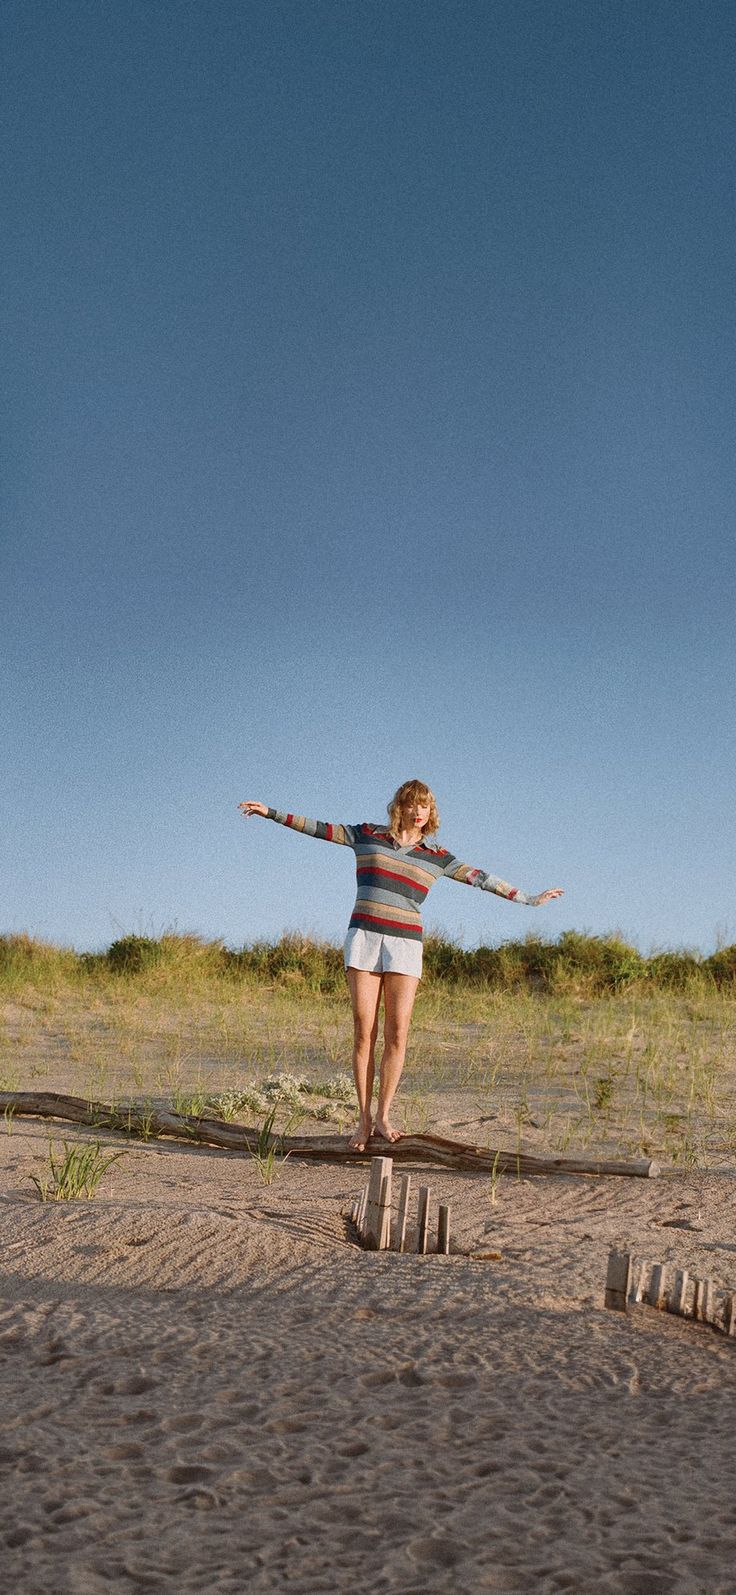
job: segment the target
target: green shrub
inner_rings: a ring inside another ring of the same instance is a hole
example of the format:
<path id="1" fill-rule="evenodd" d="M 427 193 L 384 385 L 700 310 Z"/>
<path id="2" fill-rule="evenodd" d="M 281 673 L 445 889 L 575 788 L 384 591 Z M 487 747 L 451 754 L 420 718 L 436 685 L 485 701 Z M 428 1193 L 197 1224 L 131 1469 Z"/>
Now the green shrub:
<path id="1" fill-rule="evenodd" d="M 114 942 L 104 956 L 108 968 L 117 974 L 135 975 L 156 972 L 158 984 L 184 979 L 189 984 L 194 980 L 207 979 L 225 974 L 229 966 L 230 957 L 220 940 L 208 941 L 194 933 L 179 933 L 165 932 L 159 939 L 136 935 L 129 935 Z"/>
<path id="2" fill-rule="evenodd" d="M 137 974 L 150 969 L 160 963 L 162 955 L 161 943 L 150 938 L 136 935 L 129 935 L 113 942 L 107 951 L 106 957 L 108 966 L 114 973 L 129 974 Z"/>
<path id="3" fill-rule="evenodd" d="M 313 991 L 331 991 L 341 988 L 344 983 L 342 951 L 333 944 L 314 940 L 306 936 L 290 933 L 284 935 L 275 943 L 259 941 L 228 955 L 227 965 L 230 972 L 252 975 L 287 987 L 304 983 Z"/>
<path id="4" fill-rule="evenodd" d="M 637 949 L 616 936 L 597 936 L 571 931 L 561 933 L 557 943 L 557 983 L 561 984 L 564 976 L 569 984 L 579 980 L 591 994 L 619 990 L 635 981 L 645 978 L 647 973 L 647 963 Z"/>
<path id="5" fill-rule="evenodd" d="M 703 960 L 693 953 L 684 951 L 667 951 L 654 955 L 647 960 L 647 971 L 649 980 L 660 989 L 683 990 L 703 976 Z"/>
<path id="6" fill-rule="evenodd" d="M 722 948 L 705 960 L 703 968 L 713 979 L 719 987 L 724 987 L 736 985 L 736 943 L 727 947 Z"/>
<path id="7" fill-rule="evenodd" d="M 466 980 L 473 980 L 475 974 L 474 963 L 477 954 L 467 951 L 455 943 L 433 933 L 425 938 L 423 956 L 423 968 L 428 978 L 432 980 L 456 982 Z"/>

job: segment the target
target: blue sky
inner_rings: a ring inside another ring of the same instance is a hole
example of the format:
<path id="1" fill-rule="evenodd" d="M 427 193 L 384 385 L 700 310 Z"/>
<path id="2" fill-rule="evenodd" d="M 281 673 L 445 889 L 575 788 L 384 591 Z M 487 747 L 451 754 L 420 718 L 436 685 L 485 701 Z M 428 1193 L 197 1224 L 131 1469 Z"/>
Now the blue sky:
<path id="1" fill-rule="evenodd" d="M 417 775 L 437 791 L 446 846 L 527 889 L 564 885 L 566 898 L 535 913 L 443 881 L 428 902 L 427 922 L 474 944 L 537 929 L 621 930 L 644 948 L 735 940 L 734 745 L 734 13 L 721 1 L 370 0 L 140 2 L 10 0 L 2 9 L 2 209 L 6 218 L 0 578 L 4 792 L 0 926 L 90 948 L 131 930 L 194 929 L 236 944 L 292 928 L 340 938 L 354 897 L 351 856 L 235 813 L 244 796 L 328 820 L 378 818 L 399 781 Z"/>

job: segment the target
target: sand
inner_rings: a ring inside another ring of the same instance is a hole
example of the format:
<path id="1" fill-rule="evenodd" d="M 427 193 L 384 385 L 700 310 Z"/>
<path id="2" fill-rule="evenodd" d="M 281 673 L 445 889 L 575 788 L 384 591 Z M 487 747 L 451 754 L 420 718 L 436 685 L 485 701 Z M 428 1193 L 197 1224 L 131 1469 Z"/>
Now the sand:
<path id="1" fill-rule="evenodd" d="M 660 1262 L 669 1258 L 736 1288 L 735 1171 L 671 1174 L 654 1181 L 574 1178 L 501 1179 L 492 1205 L 489 1179 L 431 1171 L 432 1199 L 452 1202 L 454 1254 L 447 1258 L 363 1254 L 355 1244 L 346 1213 L 365 1176 L 351 1169 L 286 1162 L 272 1186 L 261 1185 L 251 1162 L 224 1153 L 163 1143 L 132 1147 L 108 1173 L 94 1201 L 41 1205 L 27 1177 L 45 1159 L 49 1126 L 16 1119 L 12 1134 L 0 1133 L 0 1446 L 2 1582 L 9 1595 L 132 1595 L 136 1592 L 276 1592 L 429 1595 L 433 1592 L 608 1592 L 627 1595 L 732 1595 L 736 1562 L 736 1501 L 733 1484 L 736 1341 L 643 1308 L 615 1315 L 602 1308 L 606 1258 L 613 1242 Z"/>

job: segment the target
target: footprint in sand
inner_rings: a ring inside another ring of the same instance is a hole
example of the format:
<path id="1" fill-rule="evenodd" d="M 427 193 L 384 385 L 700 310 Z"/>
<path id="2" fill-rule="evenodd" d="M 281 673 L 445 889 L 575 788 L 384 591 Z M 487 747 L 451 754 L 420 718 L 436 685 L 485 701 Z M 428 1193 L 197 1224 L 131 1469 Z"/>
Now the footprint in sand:
<path id="1" fill-rule="evenodd" d="M 155 1389 L 158 1381 L 142 1374 L 137 1375 L 130 1375 L 105 1386 L 101 1387 L 101 1393 L 106 1396 L 115 1395 L 139 1395 Z"/>
<path id="2" fill-rule="evenodd" d="M 369 1445 L 363 1441 L 355 1440 L 342 1445 L 338 1449 L 340 1456 L 346 1458 L 356 1458 L 364 1455 L 368 1453 L 370 1449 Z"/>
<path id="3" fill-rule="evenodd" d="M 162 1428 L 168 1432 L 183 1434 L 196 1430 L 201 1427 L 204 1420 L 203 1415 L 195 1413 L 189 1413 L 166 1419 L 162 1422 Z"/>
<path id="4" fill-rule="evenodd" d="M 408 1550 L 414 1561 L 429 1566 L 450 1568 L 456 1566 L 467 1555 L 466 1548 L 446 1535 L 423 1537 L 409 1542 Z"/>
<path id="5" fill-rule="evenodd" d="M 210 1483 L 213 1475 L 213 1469 L 207 1466 L 192 1464 L 178 1464 L 168 1470 L 166 1476 L 169 1482 L 181 1484 L 205 1484 Z"/>

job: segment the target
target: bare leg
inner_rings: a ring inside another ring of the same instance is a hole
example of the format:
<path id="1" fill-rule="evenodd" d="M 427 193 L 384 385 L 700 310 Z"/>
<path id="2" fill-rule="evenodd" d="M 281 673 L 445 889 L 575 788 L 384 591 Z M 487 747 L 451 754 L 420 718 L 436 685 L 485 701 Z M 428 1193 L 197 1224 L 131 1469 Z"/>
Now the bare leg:
<path id="1" fill-rule="evenodd" d="M 403 1068 L 411 1018 L 416 992 L 419 982 L 418 977 L 394 973 L 387 973 L 383 975 L 384 989 L 384 1049 L 381 1063 L 376 1131 L 390 1141 L 398 1140 L 400 1133 L 390 1123 L 389 1114 Z"/>
<path id="2" fill-rule="evenodd" d="M 352 1060 L 354 1080 L 358 1097 L 360 1118 L 356 1131 L 350 1136 L 349 1145 L 362 1152 L 370 1138 L 373 1129 L 371 1109 L 375 1071 L 375 1052 L 381 991 L 384 977 L 379 974 L 348 967 L 346 974 L 352 1004 L 354 1025 L 354 1039 Z"/>

